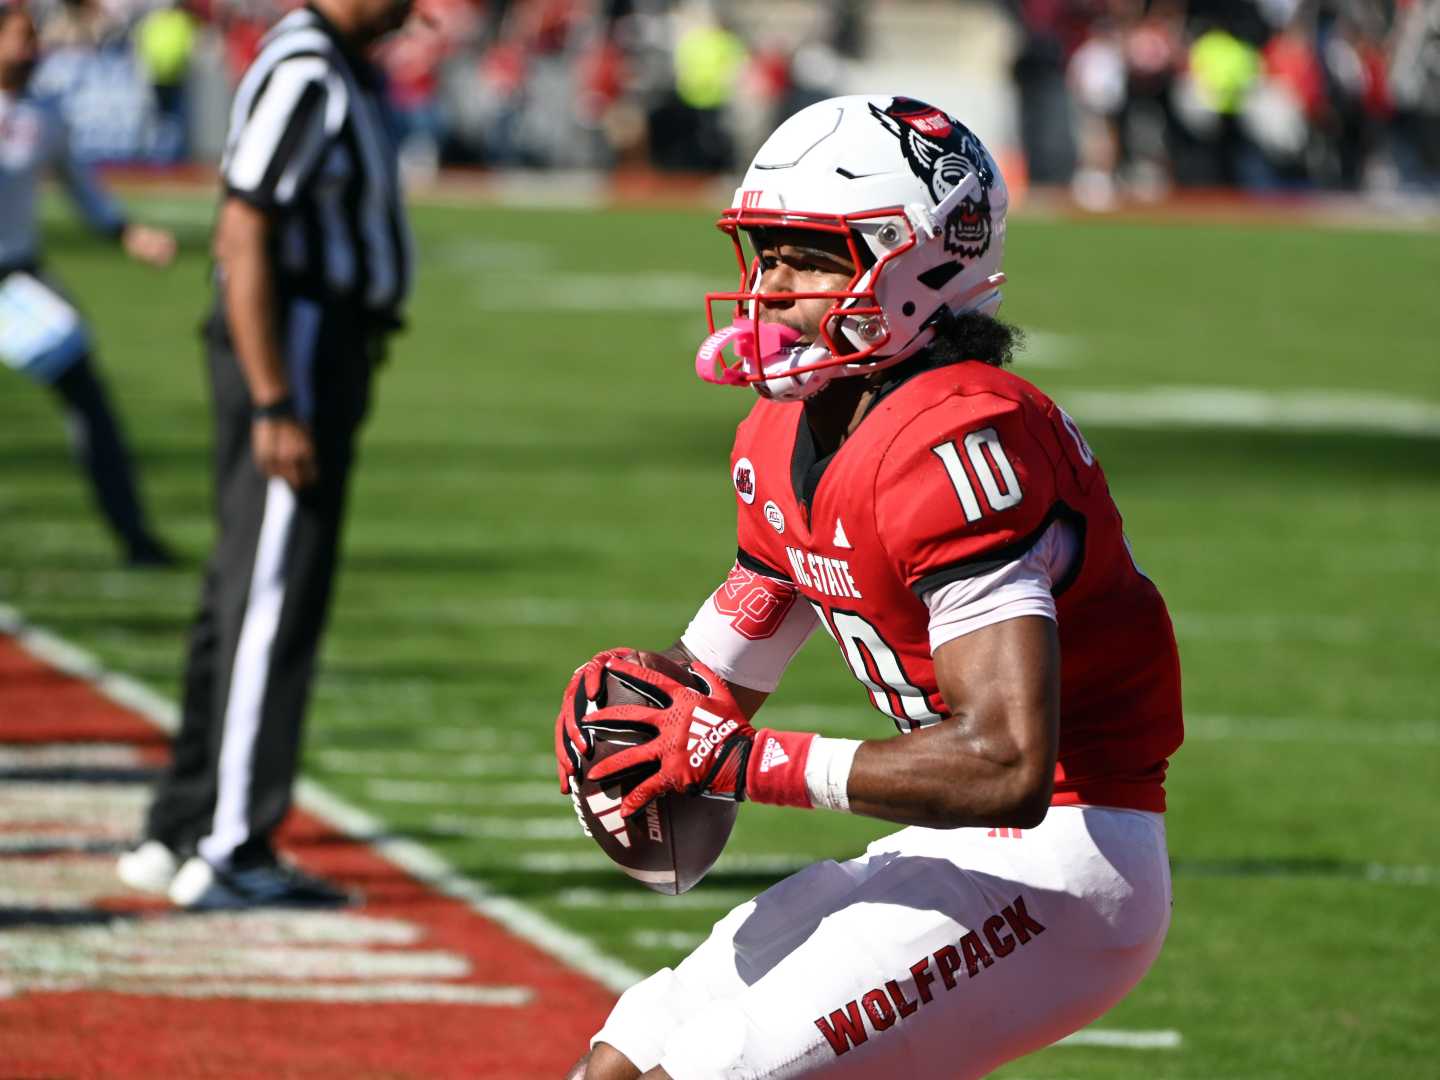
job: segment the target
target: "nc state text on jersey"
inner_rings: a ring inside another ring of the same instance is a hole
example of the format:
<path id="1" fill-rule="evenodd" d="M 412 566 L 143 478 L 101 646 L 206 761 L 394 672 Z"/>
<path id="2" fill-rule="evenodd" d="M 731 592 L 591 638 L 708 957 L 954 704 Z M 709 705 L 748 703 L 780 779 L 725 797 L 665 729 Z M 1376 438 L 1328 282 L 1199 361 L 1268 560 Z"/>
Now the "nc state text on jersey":
<path id="1" fill-rule="evenodd" d="M 787 546 L 786 551 L 797 584 L 831 597 L 862 599 L 862 594 L 854 580 L 847 560 L 837 559 Z"/>

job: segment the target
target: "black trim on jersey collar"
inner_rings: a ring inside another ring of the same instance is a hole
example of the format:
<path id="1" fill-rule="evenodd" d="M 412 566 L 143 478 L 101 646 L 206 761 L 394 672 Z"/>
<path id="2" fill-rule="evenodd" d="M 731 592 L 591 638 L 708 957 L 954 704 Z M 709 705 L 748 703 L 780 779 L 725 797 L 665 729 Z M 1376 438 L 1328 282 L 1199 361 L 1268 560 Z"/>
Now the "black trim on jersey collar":
<path id="1" fill-rule="evenodd" d="M 1074 529 L 1077 543 L 1077 556 L 1062 578 L 1051 585 L 1051 594 L 1057 599 L 1074 583 L 1082 568 L 1086 554 L 1086 517 L 1062 501 L 1056 500 L 1038 527 L 1024 537 L 999 549 L 987 553 L 981 557 L 952 564 L 926 575 L 911 586 L 912 592 L 923 602 L 927 594 L 944 585 L 957 581 L 974 578 L 994 571 L 1020 558 L 1037 543 L 1047 529 L 1059 519 Z"/>
<path id="2" fill-rule="evenodd" d="M 809 515 L 819 483 L 828 467 L 845 443 L 824 458 L 819 457 L 813 434 L 802 409 L 795 436 L 791 466 L 792 489 L 798 502 Z M 887 377 L 866 407 L 860 423 L 871 415 L 879 403 L 910 379 L 930 370 L 962 361 L 938 361 L 927 350 L 923 351 L 886 372 Z"/>
<path id="3" fill-rule="evenodd" d="M 737 548 L 737 563 L 744 568 L 759 575 L 792 583 L 790 576 L 772 567 L 768 564 L 750 554 L 742 548 Z"/>
<path id="4" fill-rule="evenodd" d="M 802 408 L 799 416 L 792 454 L 791 469 L 792 488 L 798 503 L 803 507 L 808 517 L 815 492 L 824 473 L 839 451 L 838 449 L 823 457 L 819 457 L 813 433 Z"/>

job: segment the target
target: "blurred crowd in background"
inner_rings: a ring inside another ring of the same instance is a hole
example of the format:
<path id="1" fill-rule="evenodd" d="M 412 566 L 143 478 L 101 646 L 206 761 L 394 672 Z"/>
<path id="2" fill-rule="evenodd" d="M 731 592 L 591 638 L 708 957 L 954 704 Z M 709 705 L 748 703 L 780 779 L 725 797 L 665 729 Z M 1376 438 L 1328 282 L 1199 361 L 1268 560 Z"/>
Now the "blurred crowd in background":
<path id="1" fill-rule="evenodd" d="M 911 71 L 929 70 L 931 88 L 956 74 L 956 95 L 937 102 L 972 124 L 1023 182 L 1068 185 L 1080 203 L 1101 209 L 1119 200 L 1160 198 L 1175 187 L 1239 186 L 1247 189 L 1440 190 L 1440 0 L 978 0 L 944 3 L 898 0 L 418 0 L 421 16 L 385 45 L 382 57 L 406 170 L 423 176 L 444 165 L 540 169 L 734 170 L 780 118 L 832 93 L 901 90 Z M 293 0 L 30 0 L 47 50 L 33 89 L 60 99 L 82 153 L 96 160 L 165 164 L 216 157 L 229 93 L 268 28 Z"/>

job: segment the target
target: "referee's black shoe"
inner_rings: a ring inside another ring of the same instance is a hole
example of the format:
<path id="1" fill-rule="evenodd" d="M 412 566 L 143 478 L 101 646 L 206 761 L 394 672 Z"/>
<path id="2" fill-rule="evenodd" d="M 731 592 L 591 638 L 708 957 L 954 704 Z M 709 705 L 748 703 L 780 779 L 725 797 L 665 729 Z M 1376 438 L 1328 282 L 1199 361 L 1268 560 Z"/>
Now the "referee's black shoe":
<path id="1" fill-rule="evenodd" d="M 275 857 L 238 867 L 219 868 L 197 855 L 184 862 L 168 888 L 169 898 L 178 906 L 193 910 L 216 910 L 264 907 L 333 908 L 349 906 L 358 902 L 355 896 L 321 878 L 308 874 L 291 864 Z"/>

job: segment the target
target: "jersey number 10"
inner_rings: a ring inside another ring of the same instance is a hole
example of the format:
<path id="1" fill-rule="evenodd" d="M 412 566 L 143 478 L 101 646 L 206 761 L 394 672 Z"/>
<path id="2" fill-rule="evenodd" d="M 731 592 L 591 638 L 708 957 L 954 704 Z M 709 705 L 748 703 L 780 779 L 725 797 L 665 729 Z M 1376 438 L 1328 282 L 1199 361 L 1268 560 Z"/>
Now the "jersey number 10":
<path id="1" fill-rule="evenodd" d="M 994 428 L 986 427 L 967 434 L 963 440 L 964 451 L 990 510 L 998 513 L 1021 503 L 1023 495 L 1016 473 L 1005 453 Z M 979 520 L 984 512 L 979 498 L 954 441 L 948 441 L 931 448 L 943 464 L 955 489 L 967 521 L 972 522 Z"/>

